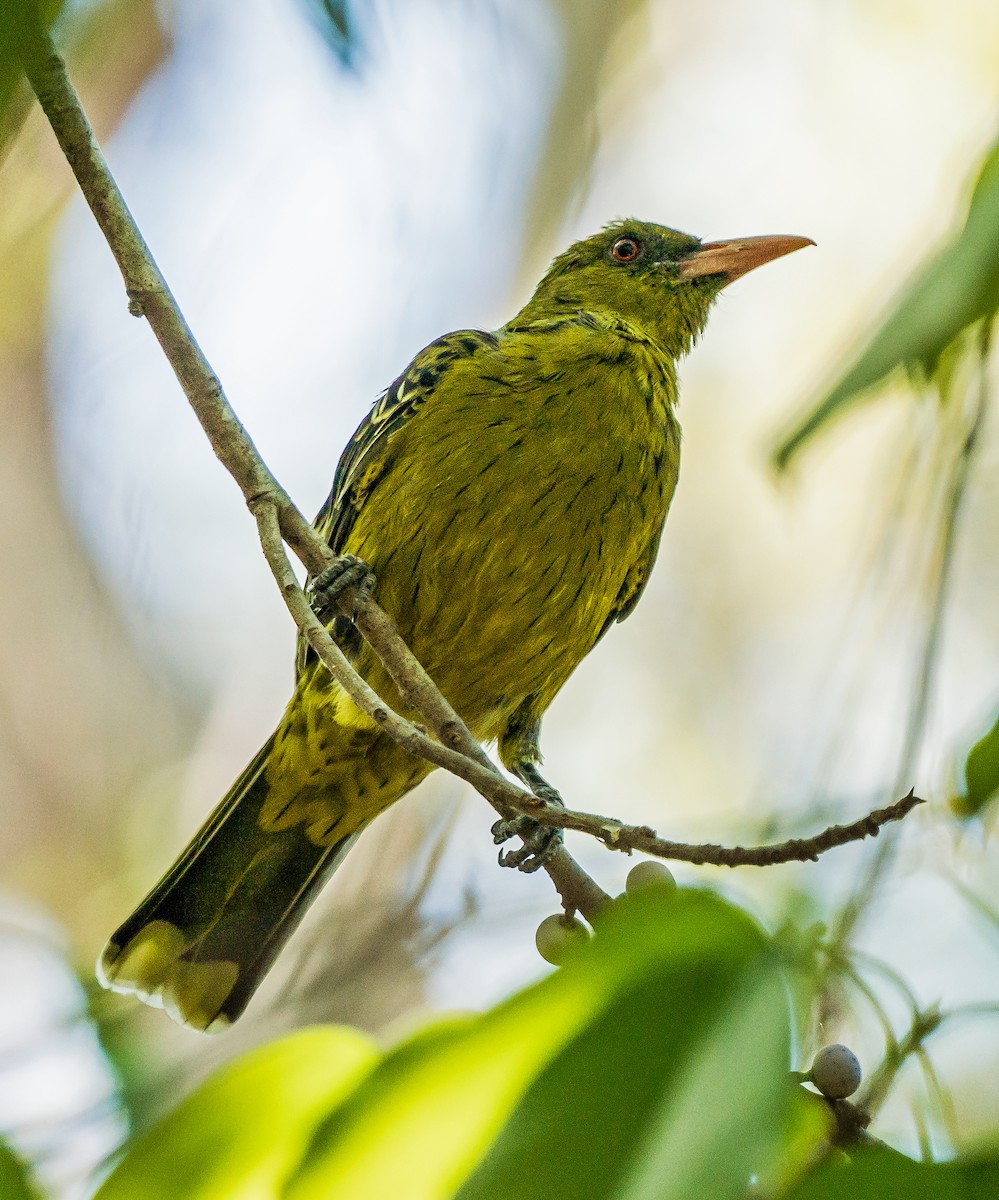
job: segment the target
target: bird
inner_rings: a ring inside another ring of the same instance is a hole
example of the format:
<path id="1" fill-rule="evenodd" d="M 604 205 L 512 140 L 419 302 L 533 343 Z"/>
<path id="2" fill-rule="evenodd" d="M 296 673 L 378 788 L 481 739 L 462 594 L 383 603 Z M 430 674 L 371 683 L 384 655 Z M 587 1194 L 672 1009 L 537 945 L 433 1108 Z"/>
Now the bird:
<path id="1" fill-rule="evenodd" d="M 801 236 L 777 235 L 709 242 L 651 222 L 623 219 L 557 255 L 525 306 L 501 329 L 452 331 L 423 348 L 371 408 L 346 446 L 315 527 L 339 557 L 331 570 L 309 582 L 314 606 L 360 675 L 395 709 L 408 713 L 387 672 L 333 600 L 344 581 L 377 588 L 377 599 L 429 675 L 482 743 L 496 743 L 502 764 L 536 793 L 557 804 L 560 796 L 540 773 L 541 718 L 574 670 L 612 625 L 631 615 L 648 582 L 679 476 L 678 364 L 699 337 L 719 292 L 745 273 L 814 242 Z M 218 1033 L 236 1020 L 309 906 L 364 827 L 433 770 L 394 742 L 351 700 L 299 637 L 294 693 L 279 724 L 167 873 L 108 941 L 97 966 L 101 984 L 153 1004 L 193 1030 Z M 536 831 L 524 849 L 508 853 L 505 863 L 530 870 L 551 853 L 560 835 Z"/>

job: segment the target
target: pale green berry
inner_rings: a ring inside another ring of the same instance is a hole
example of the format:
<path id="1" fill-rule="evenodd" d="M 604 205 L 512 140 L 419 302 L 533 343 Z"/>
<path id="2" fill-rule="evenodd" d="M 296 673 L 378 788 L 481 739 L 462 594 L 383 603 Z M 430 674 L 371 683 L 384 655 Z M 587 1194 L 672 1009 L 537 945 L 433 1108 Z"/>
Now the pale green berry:
<path id="1" fill-rule="evenodd" d="M 667 889 L 673 891 L 677 889 L 677 883 L 670 869 L 662 863 L 654 860 L 645 860 L 635 865 L 629 872 L 626 882 L 626 893 L 634 893 L 648 889 L 656 888 Z"/>
<path id="2" fill-rule="evenodd" d="M 542 921 L 536 931 L 536 947 L 542 958 L 549 963 L 556 966 L 561 965 L 575 946 L 589 939 L 589 929 L 576 917 L 569 918 L 562 914 L 553 914 Z"/>

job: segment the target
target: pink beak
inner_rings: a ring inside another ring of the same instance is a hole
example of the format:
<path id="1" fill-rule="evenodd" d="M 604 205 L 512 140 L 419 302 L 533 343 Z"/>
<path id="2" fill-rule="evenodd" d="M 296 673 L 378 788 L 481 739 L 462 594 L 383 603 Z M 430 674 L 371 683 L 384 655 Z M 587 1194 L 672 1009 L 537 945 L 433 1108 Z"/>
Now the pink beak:
<path id="1" fill-rule="evenodd" d="M 815 243 L 810 238 L 791 235 L 768 235 L 705 243 L 681 261 L 679 274 L 681 279 L 691 279 L 712 275 L 725 275 L 727 284 L 752 270 L 785 255 Z"/>

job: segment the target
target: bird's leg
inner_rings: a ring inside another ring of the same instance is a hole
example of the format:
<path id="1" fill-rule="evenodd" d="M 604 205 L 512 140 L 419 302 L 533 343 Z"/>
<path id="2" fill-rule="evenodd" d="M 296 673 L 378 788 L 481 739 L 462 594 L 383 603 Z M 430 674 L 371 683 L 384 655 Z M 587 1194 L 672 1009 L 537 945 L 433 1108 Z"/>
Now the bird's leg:
<path id="1" fill-rule="evenodd" d="M 345 590 L 355 586 L 370 595 L 376 584 L 376 578 L 366 563 L 356 555 L 346 554 L 339 557 L 315 577 L 308 586 L 313 610 L 325 624 L 346 615 L 339 612 L 339 600 Z"/>
<path id="2" fill-rule="evenodd" d="M 550 860 L 562 844 L 563 836 L 561 829 L 547 827 L 525 813 L 495 822 L 491 829 L 495 844 L 500 844 L 517 835 L 524 841 L 521 846 L 512 850 L 500 852 L 498 860 L 501 866 L 515 868 L 527 873 L 533 873 Z M 565 807 L 560 795 L 542 776 L 533 762 L 522 761 L 508 768 L 540 799 L 550 806 Z"/>
<path id="3" fill-rule="evenodd" d="M 531 697 L 515 713 L 499 743 L 500 761 L 546 805 L 565 807 L 560 794 L 542 777 L 537 764 L 542 760 L 539 746 L 540 718 L 533 711 Z M 563 841 L 562 830 L 545 827 L 525 813 L 513 818 L 496 822 L 491 829 L 496 845 L 514 836 L 522 837 L 524 843 L 520 848 L 499 853 L 499 864 L 529 873 L 536 871 L 556 853 Z"/>

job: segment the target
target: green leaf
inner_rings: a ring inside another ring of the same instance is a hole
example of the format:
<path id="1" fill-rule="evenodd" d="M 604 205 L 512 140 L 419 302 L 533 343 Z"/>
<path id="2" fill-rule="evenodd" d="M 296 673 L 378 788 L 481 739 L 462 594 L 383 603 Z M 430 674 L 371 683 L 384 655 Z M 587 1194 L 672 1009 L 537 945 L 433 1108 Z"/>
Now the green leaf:
<path id="1" fill-rule="evenodd" d="M 560 970 L 485 1014 L 437 1023 L 379 1059 L 367 1038 L 343 1029 L 311 1029 L 257 1051 L 223 1070 L 132 1146 L 98 1195 L 98 1200 L 227 1200 L 324 1200 L 341 1195 L 356 1200 L 506 1199 L 643 1200 L 711 1195 L 713 1200 L 741 1197 L 752 1174 L 781 1176 L 780 1153 L 796 1142 L 798 1162 L 821 1133 L 802 1125 L 788 1078 L 788 1003 L 779 954 L 746 914 L 708 893 L 648 891 L 617 901 L 601 921 L 597 938 L 577 948 Z"/>
<path id="2" fill-rule="evenodd" d="M 39 1200 L 39 1194 L 31 1182 L 28 1170 L 24 1163 L 4 1142 L 0 1141 L 0 1196 L 5 1200 Z"/>
<path id="3" fill-rule="evenodd" d="M 622 1200 L 687 1200 L 691 1197 L 735 1198 L 745 1196 L 747 1180 L 772 1166 L 782 1142 L 792 1090 L 787 1077 L 788 1043 L 785 1000 L 780 977 L 772 969 L 736 995 L 718 1017 L 708 1036 L 692 1048 L 687 1068 L 662 1097 L 642 1137 L 631 1146 L 632 1158 L 622 1186 L 606 1193 Z"/>
<path id="4" fill-rule="evenodd" d="M 831 1158 L 787 1196 L 785 1200 L 889 1200 L 894 1197 L 905 1197 L 914 1200 L 994 1200 L 999 1193 L 999 1162 L 995 1159 L 926 1164 L 915 1162 L 885 1147 L 876 1146 L 857 1150 L 849 1162 Z"/>
<path id="5" fill-rule="evenodd" d="M 706 892 L 665 894 L 648 891 L 616 903 L 601 922 L 597 937 L 574 953 L 559 971 L 483 1016 L 417 1037 L 387 1057 L 324 1125 L 287 1192 L 288 1200 L 321 1200 L 340 1195 L 362 1200 L 404 1195 L 408 1200 L 546 1197 L 691 1196 L 698 1180 L 710 1180 L 714 1197 L 743 1194 L 750 1171 L 766 1165 L 782 1135 L 789 1106 L 787 1004 L 771 945 L 745 914 Z M 663 1191 L 663 1154 L 676 1159 L 677 1190 Z M 704 1131 L 688 1145 L 692 1123 Z"/>
<path id="6" fill-rule="evenodd" d="M 379 1056 L 371 1039 L 353 1030 L 337 1027 L 306 1029 L 252 1052 L 218 1072 L 159 1124 L 135 1142 L 98 1192 L 96 1200 L 222 1200 L 262 1200 L 279 1195 L 281 1185 L 301 1157 L 317 1124 L 372 1067 Z"/>
<path id="7" fill-rule="evenodd" d="M 999 183 L 999 141 L 989 151 L 980 170 L 962 232 L 922 270 L 853 365 L 821 401 L 798 420 L 773 453 L 776 468 L 783 470 L 794 455 L 838 414 L 903 367 L 916 374 L 931 375 L 946 348 L 977 322 L 995 315 L 999 304 Z"/>
<path id="8" fill-rule="evenodd" d="M 976 816 L 987 803 L 999 794 L 999 718 L 990 731 L 972 747 L 968 754 L 965 767 L 966 793 L 952 800 L 952 807 L 962 817 Z"/>
<path id="9" fill-rule="evenodd" d="M 639 928 L 624 927 L 620 943 L 606 947 L 614 931 L 602 926 L 596 945 L 646 962 L 636 982 L 618 992 L 585 1032 L 566 1047 L 534 1084 L 479 1170 L 459 1193 L 459 1200 L 474 1200 L 515 1195 L 521 1200 L 543 1200 L 556 1195 L 650 1200 L 654 1197 L 743 1196 L 750 1173 L 765 1165 L 780 1139 L 789 1098 L 787 1004 L 781 979 L 756 930 L 741 916 L 708 895 L 684 893 L 680 906 L 666 899 L 652 925 L 645 925 L 646 912 L 621 910 L 616 919 L 642 920 Z M 643 897 L 628 897 L 629 908 Z"/>

